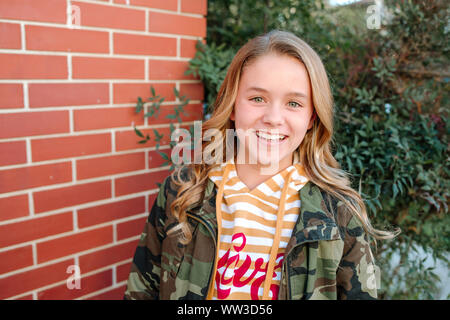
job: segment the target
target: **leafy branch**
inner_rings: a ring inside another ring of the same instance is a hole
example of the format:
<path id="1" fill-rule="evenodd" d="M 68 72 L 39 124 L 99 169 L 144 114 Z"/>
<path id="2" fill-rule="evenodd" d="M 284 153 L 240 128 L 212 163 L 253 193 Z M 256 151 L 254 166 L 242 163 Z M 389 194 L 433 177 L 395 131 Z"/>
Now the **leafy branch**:
<path id="1" fill-rule="evenodd" d="M 151 104 L 148 107 L 148 111 L 143 114 L 144 118 L 159 118 L 161 111 L 161 106 L 165 99 L 166 98 L 156 94 L 156 91 L 152 85 L 150 89 L 151 96 L 146 101 Z M 181 115 L 188 116 L 184 108 L 189 103 L 190 99 L 186 95 L 181 96 L 180 92 L 174 86 L 173 90 L 176 98 L 180 102 L 174 107 L 174 112 L 165 116 L 166 119 L 175 120 L 180 124 L 182 123 L 182 119 Z M 164 166 L 171 164 L 171 170 L 175 166 L 167 154 L 159 151 L 164 134 L 160 132 L 156 129 L 152 129 L 154 137 L 155 145 L 158 154 L 166 161 L 161 165 Z M 135 126 L 133 126 L 135 133 L 141 140 L 138 141 L 139 144 L 144 144 L 151 140 L 150 134 L 145 134 Z M 139 96 L 135 108 L 135 113 L 138 114 L 144 111 L 146 102 Z M 175 127 L 171 121 L 170 126 L 170 137 L 175 130 Z M 169 145 L 171 149 L 175 146 L 176 142 L 170 141 Z"/>

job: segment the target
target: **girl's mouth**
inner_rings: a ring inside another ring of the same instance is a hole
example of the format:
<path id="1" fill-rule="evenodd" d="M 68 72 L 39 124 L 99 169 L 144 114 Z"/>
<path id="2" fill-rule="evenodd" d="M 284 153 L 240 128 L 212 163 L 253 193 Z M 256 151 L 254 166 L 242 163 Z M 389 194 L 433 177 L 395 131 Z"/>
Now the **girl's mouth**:
<path id="1" fill-rule="evenodd" d="M 289 136 L 285 135 L 276 133 L 272 133 L 261 131 L 256 131 L 255 133 L 258 138 L 265 141 L 270 143 L 274 143 L 279 142 L 284 140 Z"/>

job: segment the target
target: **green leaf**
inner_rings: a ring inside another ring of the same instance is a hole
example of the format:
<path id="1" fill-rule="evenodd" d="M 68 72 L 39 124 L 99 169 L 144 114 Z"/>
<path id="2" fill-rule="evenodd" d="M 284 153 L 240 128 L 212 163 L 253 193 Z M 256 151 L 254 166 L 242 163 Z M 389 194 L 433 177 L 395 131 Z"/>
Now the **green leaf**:
<path id="1" fill-rule="evenodd" d="M 393 198 L 395 199 L 398 193 L 398 188 L 395 182 L 392 186 L 393 192 Z"/>
<path id="2" fill-rule="evenodd" d="M 144 114 L 144 119 L 146 117 L 150 117 L 154 115 L 155 111 L 152 109 L 150 109 L 150 111 Z"/>
<path id="3" fill-rule="evenodd" d="M 135 113 L 140 113 L 142 111 L 144 104 L 141 97 L 138 97 L 138 101 L 135 108 Z"/>
<path id="4" fill-rule="evenodd" d="M 382 173 L 383 176 L 385 173 L 384 169 L 383 168 L 379 162 L 377 161 L 375 161 L 375 166 L 376 164 L 377 168 L 379 168 Z"/>
<path id="5" fill-rule="evenodd" d="M 363 170 L 363 165 L 360 159 L 358 158 L 356 161 L 358 166 L 360 170 Z"/>
<path id="6" fill-rule="evenodd" d="M 144 138 L 144 136 L 142 132 L 135 127 L 134 126 L 134 130 L 137 135 L 142 138 Z"/>
<path id="7" fill-rule="evenodd" d="M 375 207 L 371 201 L 367 201 L 367 204 L 371 212 L 374 213 L 376 212 L 376 208 Z"/>
<path id="8" fill-rule="evenodd" d="M 165 160 L 168 161 L 170 161 L 168 155 L 165 153 L 158 151 L 159 155 Z"/>
<path id="9" fill-rule="evenodd" d="M 164 134 L 159 134 L 159 132 L 155 129 L 153 129 L 153 132 L 155 136 L 155 141 L 158 142 L 163 138 Z"/>

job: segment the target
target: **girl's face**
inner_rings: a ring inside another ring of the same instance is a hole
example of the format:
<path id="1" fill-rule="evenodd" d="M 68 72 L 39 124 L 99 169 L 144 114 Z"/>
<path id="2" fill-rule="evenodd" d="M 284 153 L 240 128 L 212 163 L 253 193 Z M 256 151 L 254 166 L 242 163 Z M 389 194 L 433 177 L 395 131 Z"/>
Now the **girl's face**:
<path id="1" fill-rule="evenodd" d="M 243 150 L 247 156 L 246 161 L 256 158 L 256 164 L 265 166 L 270 165 L 282 169 L 292 164 L 293 153 L 299 146 L 308 130 L 312 127 L 314 119 L 314 113 L 311 96 L 310 80 L 305 66 L 298 60 L 287 55 L 270 53 L 257 58 L 244 68 L 239 84 L 235 105 L 231 118 L 235 123 L 239 144 L 238 162 Z"/>

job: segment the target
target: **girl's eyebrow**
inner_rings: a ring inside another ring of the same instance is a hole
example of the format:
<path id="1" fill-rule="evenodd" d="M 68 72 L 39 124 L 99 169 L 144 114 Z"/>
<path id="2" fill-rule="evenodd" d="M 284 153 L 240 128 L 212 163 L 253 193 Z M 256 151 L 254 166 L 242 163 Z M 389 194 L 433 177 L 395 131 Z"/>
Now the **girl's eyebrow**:
<path id="1" fill-rule="evenodd" d="M 305 94 L 301 92 L 298 92 L 294 91 L 286 94 L 286 96 L 295 96 L 301 98 L 307 98 L 309 97 Z M 248 90 L 251 91 L 256 91 L 266 93 L 268 93 L 268 90 L 264 89 L 265 88 L 255 87 L 249 87 Z"/>

